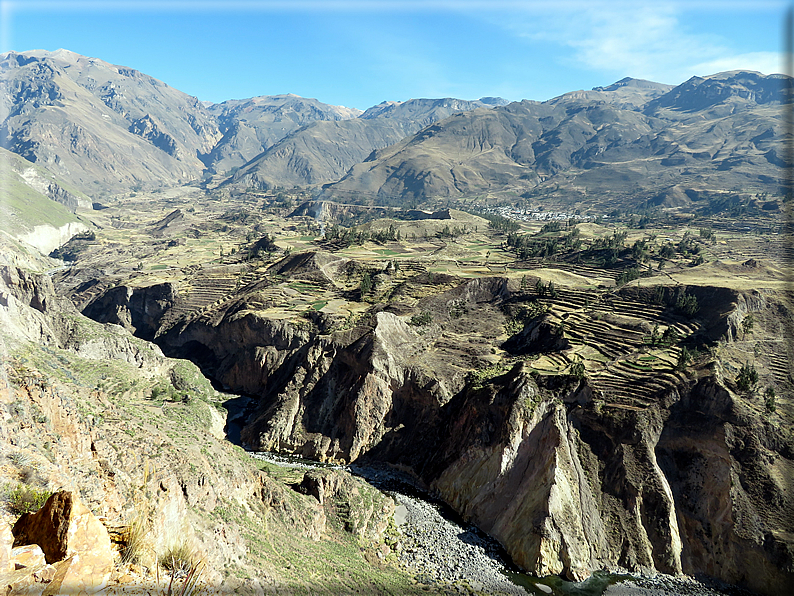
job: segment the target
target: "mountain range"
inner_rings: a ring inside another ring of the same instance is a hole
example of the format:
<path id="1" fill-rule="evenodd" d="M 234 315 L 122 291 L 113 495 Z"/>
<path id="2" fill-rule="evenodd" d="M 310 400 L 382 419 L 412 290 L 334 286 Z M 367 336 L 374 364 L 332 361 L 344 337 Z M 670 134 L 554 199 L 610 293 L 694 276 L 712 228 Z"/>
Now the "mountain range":
<path id="1" fill-rule="evenodd" d="M 38 50 L 0 54 L 2 97 L 0 101 L 0 141 L 3 147 L 47 170 L 90 196 L 180 184 L 213 175 L 227 186 L 260 189 L 312 187 L 329 196 L 342 195 L 395 200 L 469 196 L 506 190 L 530 198 L 554 195 L 576 201 L 608 196 L 670 206 L 708 196 L 739 192 L 774 193 L 778 186 L 784 125 L 779 105 L 785 101 L 781 76 L 738 71 L 693 78 L 677 86 L 627 78 L 605 87 L 570 92 L 544 102 L 526 100 L 510 103 L 497 97 L 471 101 L 448 98 L 384 102 L 363 112 L 287 94 L 206 104 L 136 70 L 70 52 Z"/>
<path id="2" fill-rule="evenodd" d="M 733 191 L 774 192 L 779 183 L 780 143 L 784 133 L 781 78 L 749 72 L 730 72 L 690 80 L 674 88 L 641 81 L 625 80 L 606 88 L 570 93 L 546 102 L 521 101 L 491 110 L 456 114 L 378 152 L 351 169 L 339 182 L 325 186 L 328 191 L 349 191 L 384 197 L 462 196 L 508 188 L 530 196 L 551 189 L 574 200 L 596 194 L 616 196 L 629 195 L 664 204 L 672 190 L 720 193 Z"/>

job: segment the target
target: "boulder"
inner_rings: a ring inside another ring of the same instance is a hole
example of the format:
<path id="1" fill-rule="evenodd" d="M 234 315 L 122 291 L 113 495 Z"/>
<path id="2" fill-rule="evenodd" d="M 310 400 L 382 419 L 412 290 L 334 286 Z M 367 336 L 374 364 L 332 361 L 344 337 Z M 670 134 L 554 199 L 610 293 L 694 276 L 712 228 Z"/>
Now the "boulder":
<path id="1" fill-rule="evenodd" d="M 47 563 L 55 566 L 57 570 L 46 592 L 56 594 L 52 590 L 69 590 L 78 593 L 99 591 L 106 586 L 113 565 L 114 555 L 107 529 L 85 506 L 74 493 L 61 491 L 52 495 L 38 512 L 25 514 L 19 518 L 13 529 L 14 547 L 35 544 L 40 545 Z"/>

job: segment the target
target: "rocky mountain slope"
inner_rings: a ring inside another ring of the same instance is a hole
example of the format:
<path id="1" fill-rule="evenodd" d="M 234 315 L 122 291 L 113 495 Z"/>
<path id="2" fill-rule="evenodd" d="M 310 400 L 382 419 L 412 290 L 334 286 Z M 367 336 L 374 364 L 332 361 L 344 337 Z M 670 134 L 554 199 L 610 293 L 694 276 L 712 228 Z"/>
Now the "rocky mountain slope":
<path id="1" fill-rule="evenodd" d="M 454 113 L 469 111 L 487 105 L 480 101 L 467 101 L 448 98 L 444 99 L 414 99 L 403 102 L 385 102 L 369 109 L 354 120 L 315 122 L 286 137 L 242 168 L 230 179 L 228 183 L 263 189 L 275 187 L 310 186 L 340 179 L 351 167 L 367 158 L 373 151 L 393 144 L 432 123 L 446 118 Z"/>
<path id="2" fill-rule="evenodd" d="M 781 163 L 778 144 L 783 135 L 781 105 L 783 98 L 780 77 L 734 71 L 705 78 L 696 77 L 672 89 L 650 83 L 626 81 L 590 92 L 570 93 L 543 103 L 525 101 L 489 111 L 460 114 L 378 152 L 353 168 L 340 182 L 325 186 L 329 194 L 340 192 L 387 197 L 451 197 L 509 188 L 530 197 L 552 193 L 566 200 L 581 200 L 595 196 L 633 199 L 657 195 L 677 184 L 687 190 L 718 194 L 732 191 L 775 192 Z"/>
<path id="3" fill-rule="evenodd" d="M 303 185 L 337 180 L 350 166 L 365 158 L 373 149 L 385 147 L 429 123 L 457 111 L 500 102 L 496 97 L 488 103 L 457 100 L 414 100 L 378 106 L 364 113 L 356 109 L 334 106 L 293 95 L 265 96 L 206 105 L 164 83 L 128 67 L 114 65 L 65 50 L 51 52 L 36 50 L 21 53 L 9 52 L 0 57 L 3 96 L 0 102 L 0 143 L 9 150 L 48 169 L 76 187 L 96 197 L 100 193 L 178 184 L 201 178 L 205 173 L 223 173 L 235 170 L 268 149 L 284 137 L 313 122 L 341 123 L 362 116 L 367 123 L 349 128 L 311 129 L 294 142 L 271 153 L 254 171 L 261 173 L 272 168 L 276 173 L 267 177 L 268 183 L 282 186 Z M 379 118 L 391 119 L 384 126 L 370 124 Z"/>
<path id="4" fill-rule="evenodd" d="M 201 158 L 211 172 L 223 173 L 243 165 L 263 152 L 292 132 L 314 121 L 339 121 L 352 119 L 362 114 L 360 110 L 325 104 L 313 99 L 304 98 L 290 94 L 273 96 L 264 96 L 241 100 L 230 100 L 208 106 L 208 110 L 216 117 L 223 136 L 212 150 Z"/>
<path id="5" fill-rule="evenodd" d="M 53 52 L 38 51 L 3 54 L 0 66 L 4 73 L 2 80 L 3 100 L 0 110 L 0 141 L 4 147 L 44 167 L 91 195 L 118 188 L 182 183 L 199 177 L 204 166 L 196 155 L 210 151 L 221 135 L 214 118 L 197 100 L 153 78 L 132 69 L 111 64 L 64 50 Z"/>
<path id="6" fill-rule="evenodd" d="M 5 148 L 44 167 L 96 199 L 97 193 L 183 183 L 213 173 L 235 172 L 227 184 L 259 188 L 326 185 L 326 194 L 373 199 L 452 197 L 508 190 L 528 197 L 583 201 L 604 196 L 652 205 L 722 199 L 734 192 L 775 193 L 782 158 L 777 143 L 783 133 L 779 105 L 783 99 L 779 77 L 739 71 L 694 78 L 676 87 L 628 78 L 590 91 L 573 91 L 545 102 L 525 101 L 507 105 L 497 98 L 469 101 L 450 99 L 385 102 L 364 112 L 290 95 L 266 96 L 207 105 L 142 73 L 63 50 L 3 54 L 0 66 L 5 73 L 0 111 L 0 140 Z"/>

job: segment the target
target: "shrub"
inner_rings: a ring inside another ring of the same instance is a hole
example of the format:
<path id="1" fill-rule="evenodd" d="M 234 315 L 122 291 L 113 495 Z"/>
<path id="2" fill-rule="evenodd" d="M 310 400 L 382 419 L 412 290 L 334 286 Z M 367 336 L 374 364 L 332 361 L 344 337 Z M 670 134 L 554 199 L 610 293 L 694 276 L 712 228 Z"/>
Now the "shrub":
<path id="1" fill-rule="evenodd" d="M 744 364 L 736 378 L 737 387 L 742 391 L 749 391 L 758 383 L 758 374 L 755 368 L 748 364 Z"/>
<path id="2" fill-rule="evenodd" d="M 432 315 L 426 311 L 420 314 L 413 315 L 407 324 L 414 326 L 423 326 L 427 325 L 431 323 L 433 319 Z"/>
<path id="3" fill-rule="evenodd" d="M 40 489 L 22 484 L 17 484 L 14 488 L 10 490 L 7 497 L 9 509 L 14 513 L 18 515 L 38 511 L 52 494 L 52 492 L 42 489 Z"/>
<path id="4" fill-rule="evenodd" d="M 172 545 L 166 550 L 160 558 L 160 564 L 165 570 L 175 572 L 187 572 L 195 566 L 195 555 L 191 547 L 185 542 L 180 542 Z"/>
<path id="5" fill-rule="evenodd" d="M 121 553 L 122 562 L 127 563 L 138 563 L 141 559 L 147 547 L 146 542 L 146 538 L 148 533 L 145 522 L 140 517 L 133 520 L 124 532 Z"/>

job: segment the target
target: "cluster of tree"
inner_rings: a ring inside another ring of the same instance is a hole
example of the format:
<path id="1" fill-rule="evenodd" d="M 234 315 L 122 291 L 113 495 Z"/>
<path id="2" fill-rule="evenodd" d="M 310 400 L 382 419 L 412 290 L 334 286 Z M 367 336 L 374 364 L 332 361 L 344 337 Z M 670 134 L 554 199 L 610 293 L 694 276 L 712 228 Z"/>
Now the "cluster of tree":
<path id="1" fill-rule="evenodd" d="M 413 315 L 407 324 L 414 326 L 424 326 L 428 325 L 432 322 L 433 318 L 431 313 L 425 311 L 420 314 Z"/>
<path id="2" fill-rule="evenodd" d="M 552 281 L 548 281 L 548 285 L 545 284 L 539 279 L 536 284 L 536 291 L 537 295 L 543 297 L 547 295 L 552 298 L 558 298 L 558 291 Z"/>
<path id="3" fill-rule="evenodd" d="M 642 273 L 639 267 L 632 267 L 627 269 L 626 269 L 619 274 L 615 280 L 616 286 L 622 286 L 634 280 L 638 279 L 642 277 Z"/>
<path id="4" fill-rule="evenodd" d="M 537 238 L 547 232 L 542 231 L 552 224 L 560 225 L 555 231 L 561 230 L 562 226 L 557 222 L 549 222 L 538 234 L 532 235 L 513 232 L 507 234 L 506 246 L 514 251 L 519 259 L 524 260 L 535 257 L 545 258 L 566 251 L 575 251 L 580 249 L 582 245 L 579 229 L 575 227 L 567 234 L 556 237 Z"/>
<path id="5" fill-rule="evenodd" d="M 639 229 L 645 229 L 652 223 L 653 219 L 649 215 L 645 214 L 641 216 L 632 216 L 632 217 L 629 223 L 629 227 Z"/>
<path id="6" fill-rule="evenodd" d="M 594 239 L 591 245 L 591 249 L 595 250 L 602 249 L 622 249 L 628 234 L 626 231 L 619 232 L 614 229 L 612 236 L 605 236 Z"/>
<path id="7" fill-rule="evenodd" d="M 712 228 L 699 228 L 699 237 L 705 240 L 716 241 L 716 235 Z"/>
<path id="8" fill-rule="evenodd" d="M 489 227 L 494 230 L 508 233 L 511 232 L 516 232 L 520 227 L 517 221 L 511 219 L 497 214 L 483 213 L 478 213 L 477 215 L 489 221 Z"/>
<path id="9" fill-rule="evenodd" d="M 670 347 L 677 344 L 680 339 L 680 333 L 673 327 L 669 325 L 661 335 L 659 332 L 659 325 L 655 324 L 648 343 L 651 347 L 657 347 L 661 348 Z"/>
<path id="10" fill-rule="evenodd" d="M 688 316 L 692 316 L 699 311 L 699 306 L 697 298 L 693 295 L 687 293 L 679 288 L 679 291 L 676 297 L 675 306 L 676 310 Z"/>
<path id="11" fill-rule="evenodd" d="M 658 304 L 674 308 L 682 314 L 692 316 L 698 312 L 700 307 L 697 299 L 694 295 L 687 293 L 683 287 L 679 287 L 674 291 L 666 289 L 664 286 L 656 286 L 653 301 Z"/>
<path id="12" fill-rule="evenodd" d="M 745 363 L 741 368 L 739 373 L 736 378 L 736 384 L 740 391 L 749 391 L 754 388 L 757 383 L 758 383 L 759 377 L 755 367 Z"/>
<path id="13" fill-rule="evenodd" d="M 463 227 L 455 226 L 451 228 L 447 223 L 443 229 L 437 232 L 436 235 L 439 239 L 449 239 L 454 240 L 459 237 L 468 233 L 468 228 L 464 225 Z"/>
<path id="14" fill-rule="evenodd" d="M 401 235 L 394 225 L 390 225 L 387 229 L 372 231 L 362 230 L 355 228 L 343 228 L 335 224 L 326 228 L 324 239 L 326 241 L 339 243 L 347 247 L 353 245 L 361 245 L 368 241 L 372 241 L 378 243 L 384 243 L 390 241 L 401 241 Z"/>

